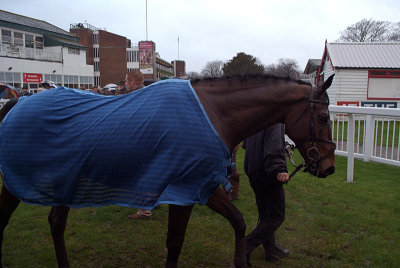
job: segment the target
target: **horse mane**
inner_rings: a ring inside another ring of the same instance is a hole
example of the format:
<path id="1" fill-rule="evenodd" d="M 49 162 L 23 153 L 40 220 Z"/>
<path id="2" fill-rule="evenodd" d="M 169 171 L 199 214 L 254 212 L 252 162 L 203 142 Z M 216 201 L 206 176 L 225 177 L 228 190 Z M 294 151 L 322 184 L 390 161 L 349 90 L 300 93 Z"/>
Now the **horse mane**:
<path id="1" fill-rule="evenodd" d="M 215 83 L 222 81 L 227 81 L 238 80 L 241 82 L 245 82 L 249 80 L 256 79 L 275 80 L 288 81 L 295 82 L 301 85 L 312 85 L 308 82 L 306 82 L 302 80 L 296 80 L 292 79 L 288 76 L 284 77 L 268 74 L 260 75 L 262 74 L 248 74 L 244 75 L 239 75 L 220 77 L 212 77 L 196 78 L 191 80 L 191 83 L 194 84 L 204 81 Z"/>

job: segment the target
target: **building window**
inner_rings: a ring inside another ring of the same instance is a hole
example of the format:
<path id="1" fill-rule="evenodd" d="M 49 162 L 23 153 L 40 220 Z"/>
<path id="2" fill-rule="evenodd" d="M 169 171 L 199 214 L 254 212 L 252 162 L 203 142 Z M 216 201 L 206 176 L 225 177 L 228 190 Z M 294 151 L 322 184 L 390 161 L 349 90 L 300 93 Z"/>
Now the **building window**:
<path id="1" fill-rule="evenodd" d="M 369 73 L 369 78 L 400 78 L 400 71 L 394 70 L 370 70 Z"/>
<path id="2" fill-rule="evenodd" d="M 45 74 L 44 77 L 45 77 L 44 80 L 49 80 L 55 83 L 60 86 L 61 85 L 63 84 L 62 79 L 62 75 L 52 74 Z"/>
<path id="3" fill-rule="evenodd" d="M 92 35 L 93 39 L 93 44 L 99 44 L 99 35 L 100 34 L 96 33 Z"/>
<path id="4" fill-rule="evenodd" d="M 400 79 L 400 71 L 389 71 L 389 77 L 399 77 Z"/>
<path id="5" fill-rule="evenodd" d="M 43 49 L 43 37 L 39 36 L 35 36 L 35 45 L 36 49 Z"/>
<path id="6" fill-rule="evenodd" d="M 95 58 L 99 58 L 99 48 L 95 47 L 97 48 L 93 48 L 93 57 Z"/>
<path id="7" fill-rule="evenodd" d="M 21 88 L 21 73 L 5 72 L 0 72 L 0 82 L 11 85 L 18 88 Z"/>
<path id="8" fill-rule="evenodd" d="M 86 87 L 84 88 L 89 89 L 93 87 L 93 77 L 89 76 L 81 76 L 80 79 L 80 87 Z"/>
<path id="9" fill-rule="evenodd" d="M 80 54 L 80 49 L 76 48 L 69 47 L 68 49 L 68 53 L 71 54 L 81 55 Z"/>
<path id="10" fill-rule="evenodd" d="M 25 34 L 25 47 L 30 48 L 34 48 L 34 36 L 30 34 Z"/>
<path id="11" fill-rule="evenodd" d="M 5 44 L 11 44 L 12 41 L 11 36 L 11 31 L 7 30 L 1 30 L 2 39 L 2 43 Z"/>
<path id="12" fill-rule="evenodd" d="M 100 76 L 95 76 L 94 79 L 94 83 L 96 86 L 100 86 L 101 85 L 101 81 Z"/>
<path id="13" fill-rule="evenodd" d="M 34 83 L 30 83 L 29 86 L 30 89 L 38 89 L 39 88 L 39 84 Z M 35 93 L 39 92 L 37 91 L 39 90 L 34 90 Z"/>
<path id="14" fill-rule="evenodd" d="M 400 100 L 400 91 L 398 90 L 400 87 L 400 70 L 370 70 L 368 73 L 368 82 L 367 99 L 395 100 Z"/>
<path id="15" fill-rule="evenodd" d="M 96 61 L 94 61 L 94 69 L 95 73 L 96 71 L 100 71 L 100 62 Z"/>
<path id="16" fill-rule="evenodd" d="M 66 87 L 73 88 L 79 88 L 79 85 L 78 76 L 66 75 L 64 77 L 64 84 Z"/>
<path id="17" fill-rule="evenodd" d="M 24 42 L 23 41 L 23 34 L 19 32 L 14 32 L 14 45 L 17 46 L 23 46 Z"/>
<path id="18" fill-rule="evenodd" d="M 127 62 L 138 62 L 138 51 L 127 51 Z"/>

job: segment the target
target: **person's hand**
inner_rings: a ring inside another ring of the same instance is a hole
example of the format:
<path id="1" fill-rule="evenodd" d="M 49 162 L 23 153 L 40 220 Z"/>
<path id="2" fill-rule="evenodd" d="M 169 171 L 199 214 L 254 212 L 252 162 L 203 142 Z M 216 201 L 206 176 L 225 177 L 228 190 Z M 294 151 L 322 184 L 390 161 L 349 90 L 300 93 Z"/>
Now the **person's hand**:
<path id="1" fill-rule="evenodd" d="M 287 183 L 290 179 L 290 177 L 288 173 L 279 173 L 277 176 L 277 180 L 282 183 Z"/>

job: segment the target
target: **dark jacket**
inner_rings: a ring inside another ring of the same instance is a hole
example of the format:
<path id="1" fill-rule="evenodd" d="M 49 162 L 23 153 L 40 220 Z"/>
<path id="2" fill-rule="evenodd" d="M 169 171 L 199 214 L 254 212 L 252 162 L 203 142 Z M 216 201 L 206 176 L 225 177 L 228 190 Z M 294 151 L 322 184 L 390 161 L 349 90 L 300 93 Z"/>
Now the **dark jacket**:
<path id="1" fill-rule="evenodd" d="M 273 182 L 278 182 L 276 178 L 277 174 L 287 171 L 285 152 L 284 125 L 281 123 L 277 123 L 264 130 L 260 131 L 248 138 L 243 143 L 243 148 L 245 148 L 245 152 L 244 169 L 249 178 L 264 178 Z"/>

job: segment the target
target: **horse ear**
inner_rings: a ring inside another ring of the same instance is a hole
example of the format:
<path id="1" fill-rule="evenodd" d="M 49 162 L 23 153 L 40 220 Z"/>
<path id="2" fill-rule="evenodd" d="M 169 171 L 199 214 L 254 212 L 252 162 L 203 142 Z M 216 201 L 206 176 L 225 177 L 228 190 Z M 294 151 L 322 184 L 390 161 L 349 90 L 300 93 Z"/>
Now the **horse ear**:
<path id="1" fill-rule="evenodd" d="M 327 90 L 331 85 L 334 77 L 336 75 L 334 74 L 333 74 L 324 82 L 320 91 L 322 92 Z"/>

